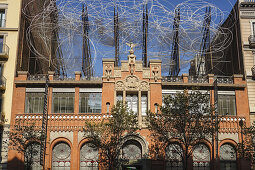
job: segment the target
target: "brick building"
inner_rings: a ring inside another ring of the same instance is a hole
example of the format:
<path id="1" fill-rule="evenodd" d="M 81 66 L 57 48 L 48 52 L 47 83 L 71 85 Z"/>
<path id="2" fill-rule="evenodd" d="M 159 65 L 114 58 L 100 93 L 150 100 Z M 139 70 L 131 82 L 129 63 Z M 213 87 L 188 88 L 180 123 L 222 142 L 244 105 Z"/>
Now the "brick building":
<path id="1" fill-rule="evenodd" d="M 89 141 L 84 136 L 83 128 L 85 120 L 99 121 L 108 118 L 111 107 L 115 104 L 118 99 L 123 99 L 133 111 L 138 113 L 138 121 L 140 128 L 135 135 L 130 136 L 126 136 L 126 142 L 123 146 L 127 158 L 139 160 L 133 167 L 140 169 L 155 169 L 164 168 L 169 169 L 180 165 L 170 164 L 167 160 L 159 161 L 154 161 L 143 159 L 148 153 L 151 144 L 150 133 L 145 124 L 146 110 L 156 111 L 158 106 L 162 104 L 162 98 L 164 95 L 173 94 L 186 89 L 191 89 L 197 87 L 210 95 L 210 102 L 214 104 L 214 87 L 213 83 L 216 78 L 218 82 L 218 92 L 219 114 L 226 115 L 220 121 L 218 149 L 221 163 L 221 169 L 241 169 L 242 164 L 238 161 L 237 152 L 237 144 L 241 142 L 241 133 L 239 122 L 242 119 L 248 127 L 250 124 L 247 85 L 242 75 L 234 75 L 227 77 L 214 76 L 213 74 L 198 77 L 185 74 L 178 77 L 167 77 L 161 76 L 161 60 L 149 60 L 149 67 L 142 67 L 142 61 L 137 61 L 132 48 L 127 60 L 121 61 L 121 67 L 114 67 L 114 59 L 103 59 L 103 76 L 98 78 L 95 77 L 88 80 L 82 77 L 80 72 L 75 72 L 75 78 L 69 78 L 61 79 L 53 74 L 55 72 L 49 72 L 48 115 L 49 113 L 46 150 L 46 162 L 45 167 L 49 169 L 90 169 L 97 168 L 98 151 L 91 149 Z M 14 89 L 11 124 L 14 125 L 16 121 L 23 120 L 26 122 L 36 122 L 36 126 L 41 126 L 42 122 L 43 102 L 44 89 L 45 85 L 45 75 L 29 76 L 27 71 L 18 71 L 15 81 Z M 210 163 L 215 157 L 215 146 L 209 138 L 196 144 L 193 149 L 193 159 L 189 166 L 191 170 L 200 168 L 210 169 Z M 8 159 L 9 160 L 8 169 L 15 169 L 24 167 L 24 155 L 14 150 L 9 150 Z M 34 158 L 33 168 L 40 168 L 39 159 L 39 155 L 35 155 Z M 174 152 L 171 148 L 173 144 L 168 144 L 168 152 Z"/>

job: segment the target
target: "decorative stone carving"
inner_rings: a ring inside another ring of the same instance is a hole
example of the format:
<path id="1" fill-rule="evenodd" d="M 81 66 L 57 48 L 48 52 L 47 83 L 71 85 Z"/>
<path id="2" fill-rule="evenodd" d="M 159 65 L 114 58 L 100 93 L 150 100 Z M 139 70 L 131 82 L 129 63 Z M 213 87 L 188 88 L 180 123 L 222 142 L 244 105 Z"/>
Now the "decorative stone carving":
<path id="1" fill-rule="evenodd" d="M 134 49 L 133 49 L 136 45 L 137 44 L 129 43 L 125 43 L 132 49 L 129 50 L 130 54 L 129 56 L 128 54 L 128 59 L 130 67 L 130 72 L 132 76 L 134 72 L 134 71 L 136 56 L 134 54 Z"/>
<path id="2" fill-rule="evenodd" d="M 50 142 L 51 142 L 56 139 L 60 137 L 64 137 L 68 139 L 72 142 L 73 142 L 73 132 L 69 132 L 61 131 L 63 132 L 57 131 L 53 131 L 55 132 L 51 131 L 50 134 Z"/>
<path id="3" fill-rule="evenodd" d="M 139 81 L 139 78 L 135 76 L 131 75 L 126 78 L 124 82 L 122 81 L 117 81 L 115 85 L 115 90 L 120 91 L 128 90 L 135 91 L 139 91 L 137 90 L 144 91 L 148 91 L 150 89 L 149 84 L 148 82 L 144 81 Z"/>
<path id="4" fill-rule="evenodd" d="M 108 82 L 109 80 L 112 75 L 112 65 L 108 64 L 106 65 L 105 66 L 105 77 L 106 75 Z"/>
<path id="5" fill-rule="evenodd" d="M 142 63 L 136 63 L 135 68 L 136 71 L 142 71 Z"/>
<path id="6" fill-rule="evenodd" d="M 125 87 L 123 82 L 121 81 L 117 81 L 116 84 L 116 88 L 115 86 L 116 90 L 121 91 L 125 90 Z"/>
<path id="7" fill-rule="evenodd" d="M 117 77 L 121 77 L 121 70 L 114 70 L 114 76 Z"/>
<path id="8" fill-rule="evenodd" d="M 152 75 L 155 81 L 157 81 L 159 77 L 159 66 L 152 66 Z"/>
<path id="9" fill-rule="evenodd" d="M 122 71 L 129 71 L 128 63 L 124 62 L 123 62 L 121 67 Z"/>
<path id="10" fill-rule="evenodd" d="M 143 78 L 149 78 L 150 76 L 150 70 L 143 70 Z"/>
<path id="11" fill-rule="evenodd" d="M 148 91 L 149 90 L 149 86 L 148 82 L 144 81 L 143 80 L 140 84 L 140 91 Z"/>
<path id="12" fill-rule="evenodd" d="M 138 90 L 139 83 L 139 79 L 135 76 L 131 76 L 133 75 L 127 77 L 125 82 L 126 84 L 126 89 L 129 90 Z"/>

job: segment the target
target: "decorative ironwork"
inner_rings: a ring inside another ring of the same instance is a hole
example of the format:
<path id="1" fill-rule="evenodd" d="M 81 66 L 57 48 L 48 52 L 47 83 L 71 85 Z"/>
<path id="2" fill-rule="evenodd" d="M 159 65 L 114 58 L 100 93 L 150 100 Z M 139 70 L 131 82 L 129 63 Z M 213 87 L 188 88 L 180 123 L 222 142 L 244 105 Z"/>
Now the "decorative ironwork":
<path id="1" fill-rule="evenodd" d="M 220 160 L 232 161 L 236 161 L 236 151 L 233 146 L 232 146 L 229 144 L 225 144 L 221 146 L 220 149 Z"/>
<path id="2" fill-rule="evenodd" d="M 188 82 L 191 83 L 208 83 L 208 76 L 189 76 L 188 78 Z"/>
<path id="3" fill-rule="evenodd" d="M 58 144 L 53 148 L 52 155 L 52 169 L 59 169 L 64 168 L 62 169 L 68 170 L 70 169 L 71 151 L 71 150 L 68 144 L 64 143 L 60 143 Z"/>
<path id="4" fill-rule="evenodd" d="M 27 79 L 28 80 L 46 80 L 47 75 L 43 74 L 38 74 L 36 75 L 29 75 Z"/>
<path id="5" fill-rule="evenodd" d="M 124 144 L 124 146 L 122 150 L 123 159 L 131 160 L 140 159 L 142 158 L 142 151 L 141 147 L 142 148 L 140 144 L 136 141 L 132 140 L 128 141 Z"/>
<path id="6" fill-rule="evenodd" d="M 210 152 L 207 146 L 203 144 L 198 144 L 197 146 L 196 144 L 193 150 L 193 166 L 194 168 L 192 169 L 199 169 L 197 168 L 198 166 L 200 170 L 202 166 L 204 170 L 210 169 Z"/>
<path id="7" fill-rule="evenodd" d="M 43 165 L 44 165 L 45 153 L 46 145 L 47 133 L 48 117 L 48 80 L 49 80 L 47 75 L 46 78 L 45 89 L 44 100 L 43 115 L 42 124 L 41 137 L 42 135 L 41 140 L 40 157 L 40 164 Z"/>
<path id="8" fill-rule="evenodd" d="M 99 168 L 98 167 L 98 149 L 91 143 L 85 143 L 87 144 L 83 145 L 80 151 L 80 170 L 84 170 L 96 168 L 95 169 Z"/>
<path id="9" fill-rule="evenodd" d="M 183 80 L 181 76 L 162 76 L 162 82 L 183 82 Z"/>
<path id="10" fill-rule="evenodd" d="M 255 64 L 251 69 L 253 79 L 255 79 Z"/>
<path id="11" fill-rule="evenodd" d="M 233 78 L 228 76 L 217 76 L 217 81 L 218 83 L 229 84 L 233 84 Z"/>

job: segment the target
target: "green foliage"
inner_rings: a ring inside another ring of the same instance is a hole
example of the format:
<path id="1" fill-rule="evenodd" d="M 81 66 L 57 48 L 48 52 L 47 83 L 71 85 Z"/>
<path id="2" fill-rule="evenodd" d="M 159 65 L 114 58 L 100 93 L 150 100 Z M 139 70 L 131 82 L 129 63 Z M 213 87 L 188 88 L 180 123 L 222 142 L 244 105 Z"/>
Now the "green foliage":
<path id="1" fill-rule="evenodd" d="M 30 123 L 28 123 L 24 121 L 17 121 L 16 123 L 11 129 L 9 136 L 9 148 L 13 150 L 15 150 L 23 154 L 24 154 L 25 162 L 25 169 L 29 169 L 28 170 L 32 169 L 33 160 L 33 156 L 34 157 L 39 154 L 40 144 L 40 140 L 45 137 L 41 133 L 36 127 L 34 122 Z"/>
<path id="2" fill-rule="evenodd" d="M 123 104 L 122 102 L 118 101 L 116 105 L 112 108 L 111 113 L 108 118 L 106 118 L 101 121 L 97 122 L 87 121 L 84 129 L 85 137 L 89 139 L 91 143 L 93 143 L 100 151 L 100 158 L 99 162 L 107 163 L 108 169 L 117 169 L 120 164 L 120 157 L 121 149 L 124 139 L 126 135 L 131 134 L 136 131 L 138 126 L 137 119 L 137 115 L 127 108 L 127 105 Z"/>
<path id="3" fill-rule="evenodd" d="M 213 110 L 210 104 L 209 95 L 203 94 L 197 90 L 193 90 L 188 92 L 188 90 L 184 90 L 184 91 L 175 95 L 170 95 L 163 98 L 163 105 L 160 109 L 160 113 L 157 114 L 149 112 L 147 118 L 148 125 L 149 129 L 153 132 L 153 136 L 157 138 L 164 143 L 171 143 L 174 138 L 179 143 L 183 150 L 180 154 L 184 165 L 184 169 L 187 168 L 187 159 L 191 156 L 192 152 L 192 147 L 198 142 L 204 139 L 211 137 L 214 130 L 214 126 L 212 120 L 212 112 Z"/>

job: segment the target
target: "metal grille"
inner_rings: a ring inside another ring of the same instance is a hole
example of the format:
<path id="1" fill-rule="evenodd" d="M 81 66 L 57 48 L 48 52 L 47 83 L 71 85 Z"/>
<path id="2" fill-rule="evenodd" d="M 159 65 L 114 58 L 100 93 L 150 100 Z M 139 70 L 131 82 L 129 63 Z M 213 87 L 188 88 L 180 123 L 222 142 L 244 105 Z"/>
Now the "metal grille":
<path id="1" fill-rule="evenodd" d="M 25 169 L 34 170 L 41 170 L 42 168 L 42 166 L 40 164 L 40 144 L 36 143 L 33 143 L 28 145 L 25 151 L 24 159 L 25 163 Z"/>
<path id="2" fill-rule="evenodd" d="M 94 145 L 90 143 L 85 143 L 87 144 L 83 145 L 80 151 L 80 170 L 94 170 L 98 169 L 98 150 Z"/>
<path id="3" fill-rule="evenodd" d="M 59 143 L 53 148 L 52 155 L 52 170 L 70 170 L 70 162 L 71 154 L 71 150 L 68 144 L 64 143 Z"/>

